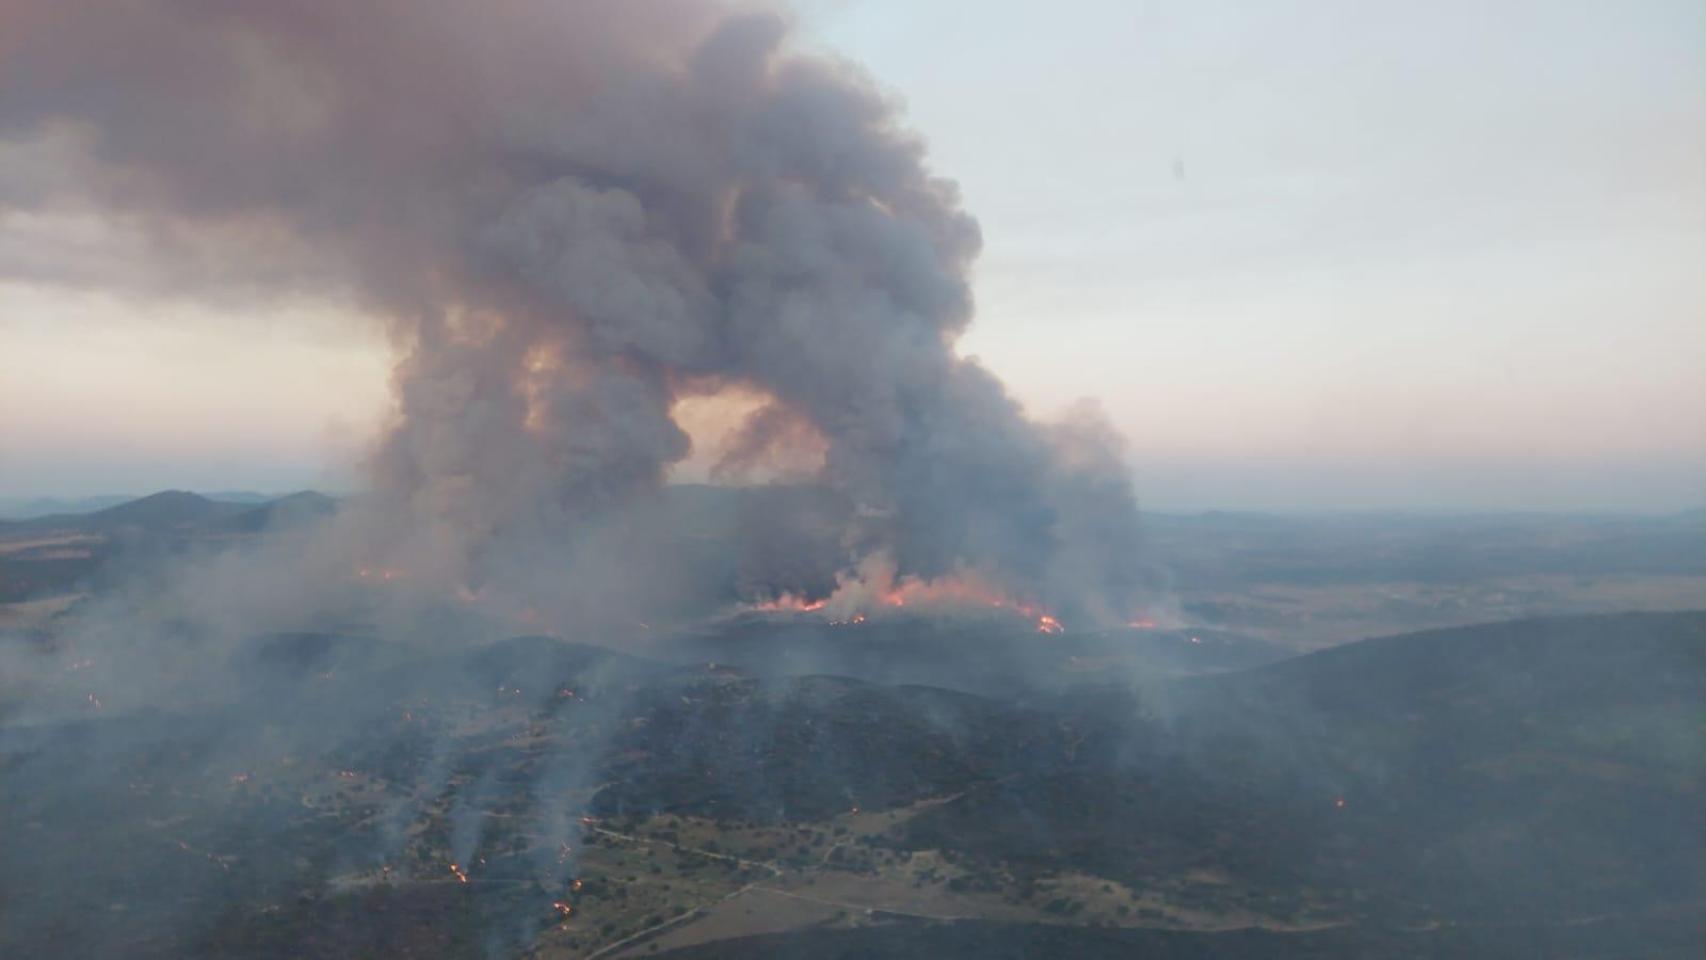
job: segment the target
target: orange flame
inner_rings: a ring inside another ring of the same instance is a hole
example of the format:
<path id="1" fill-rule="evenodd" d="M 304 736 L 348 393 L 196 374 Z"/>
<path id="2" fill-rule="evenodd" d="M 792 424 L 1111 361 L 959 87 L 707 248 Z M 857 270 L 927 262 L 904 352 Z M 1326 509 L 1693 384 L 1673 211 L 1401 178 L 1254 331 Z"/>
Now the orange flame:
<path id="1" fill-rule="evenodd" d="M 813 612 L 823 609 L 828 603 L 827 599 L 808 600 L 802 596 L 786 592 L 776 598 L 751 605 L 749 609 L 758 612 Z"/>
<path id="2" fill-rule="evenodd" d="M 470 882 L 466 873 L 456 864 L 452 862 L 449 866 L 450 871 L 454 874 L 461 883 L 466 884 Z"/>
<path id="3" fill-rule="evenodd" d="M 805 613 L 824 611 L 832 613 L 831 626 L 862 625 L 879 608 L 896 610 L 926 608 L 999 610 L 1012 613 L 1032 621 L 1038 633 L 1055 634 L 1064 632 L 1065 625 L 1041 605 L 1013 598 L 968 573 L 928 580 L 909 577 L 895 581 L 892 569 L 881 557 L 862 565 L 858 576 L 843 576 L 836 590 L 829 597 L 811 598 L 786 591 L 773 599 L 745 606 L 748 612 Z"/>

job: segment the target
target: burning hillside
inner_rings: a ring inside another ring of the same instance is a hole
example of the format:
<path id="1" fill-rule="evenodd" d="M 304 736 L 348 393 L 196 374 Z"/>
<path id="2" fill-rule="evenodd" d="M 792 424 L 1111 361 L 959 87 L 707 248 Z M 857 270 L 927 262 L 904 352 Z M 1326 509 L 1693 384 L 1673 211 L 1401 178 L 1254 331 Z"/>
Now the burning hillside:
<path id="1" fill-rule="evenodd" d="M 56 161 L 6 167 L 0 215 L 88 217 L 136 232 L 144 261 L 135 268 L 158 293 L 241 303 L 249 298 L 336 300 L 343 322 L 384 325 L 395 345 L 392 415 L 370 458 L 369 490 L 275 529 L 268 515 L 205 535 L 171 524 L 174 555 L 79 607 L 31 660 L 26 701 L 30 721 L 94 725 L 98 761 L 30 733 L 4 737 L 5 804 L 33 824 L 53 806 L 77 822 L 110 823 L 111 886 L 140 922 L 101 923 L 88 940 L 113 954 L 169 955 L 222 923 L 205 906 L 388 890 L 465 893 L 463 926 L 491 937 L 487 955 L 524 949 L 548 926 L 584 945 L 623 937 L 667 920 L 665 889 L 623 856 L 581 889 L 602 829 L 580 819 L 598 805 L 722 798 L 781 823 L 787 808 L 857 812 L 862 802 L 908 802 L 988 776 L 945 730 L 964 703 L 901 703 L 809 683 L 800 695 L 714 672 L 683 686 L 673 669 L 569 645 L 561 637 L 634 650 L 742 599 L 754 613 L 824 617 L 824 626 L 861 626 L 902 615 L 958 624 L 994 616 L 1030 635 L 1136 615 L 1146 584 L 1121 441 L 1088 406 L 1058 423 L 1037 423 L 958 342 L 973 318 L 968 272 L 982 242 L 892 105 L 849 65 L 799 52 L 775 15 L 705 1 L 377 0 L 206 5 L 187 1 L 0 0 L 0 146 Z M 664 488 L 668 471 L 692 453 L 685 410 L 737 397 L 741 413 L 716 464 L 736 484 L 768 462 L 801 469 L 797 510 L 758 508 L 731 520 L 679 511 Z M 778 741 L 779 756 L 810 756 L 792 736 L 821 721 L 821 776 L 742 784 L 726 758 L 759 730 L 717 727 L 702 743 L 666 731 L 703 701 L 772 721 L 805 711 L 808 723 Z M 32 858 L 59 857 L 22 933 L 32 945 L 53 937 L 63 896 L 92 868 L 44 831 L 31 838 Z M 770 857 L 724 857 L 735 877 L 781 873 Z M 1011 736 L 976 735 L 976 753 L 1001 757 Z M 675 786 L 682 800 L 609 784 Z"/>
<path id="2" fill-rule="evenodd" d="M 496 581 L 508 607 L 543 606 L 565 624 L 610 605 L 609 590 L 561 583 L 633 578 L 649 559 L 593 542 L 653 502 L 667 470 L 691 451 L 678 417 L 684 399 L 735 395 L 745 406 L 720 463 L 731 477 L 789 447 L 808 447 L 816 483 L 839 501 L 838 569 L 860 598 L 821 597 L 843 619 L 901 606 L 997 606 L 1030 617 L 1039 627 L 1127 621 L 1145 586 L 1135 552 L 1135 510 L 1119 438 L 1091 411 L 1049 426 L 1028 419 L 995 376 L 955 350 L 973 315 L 967 272 L 981 241 L 952 184 L 927 168 L 923 144 L 854 68 L 794 51 L 784 19 L 705 3 L 505 0 L 490 5 L 382 0 L 357 8 L 296 0 L 220 7 L 165 1 L 133 5 L 15 0 L 4 5 L 9 35 L 30 41 L 0 46 L 0 140 L 70 157 L 82 203 L 163 240 L 148 247 L 156 281 L 178 296 L 347 296 L 394 333 L 396 415 L 375 459 L 375 495 L 339 522 L 361 548 L 363 579 L 399 579 L 479 595 Z M 4 197 L 50 214 L 61 199 L 47 182 Z M 184 262 L 197 256 L 217 262 L 216 279 Z M 237 233 L 265 236 L 267 243 L 226 243 Z"/>
<path id="3" fill-rule="evenodd" d="M 914 616 L 978 617 L 1011 616 L 1032 622 L 1038 632 L 1051 634 L 1065 631 L 1060 620 L 1035 603 L 1014 599 L 985 584 L 972 574 L 952 575 L 930 580 L 913 577 L 895 578 L 893 567 L 880 557 L 862 564 L 858 576 L 843 576 L 834 592 L 814 598 L 784 592 L 774 598 L 745 605 L 742 611 L 764 613 L 821 614 L 833 625 L 854 625 L 902 612 Z"/>
<path id="4" fill-rule="evenodd" d="M 1091 402 L 1045 422 L 964 348 L 981 231 L 893 102 L 858 67 L 811 51 L 765 0 L 0 0 L 0 220 L 50 227 L 54 282 L 210 305 L 237 327 L 262 303 L 298 338 L 389 334 L 391 405 L 349 498 L 296 495 L 251 510 L 175 491 L 70 521 L 48 516 L 0 554 L 0 600 L 52 601 L 0 621 L 0 955 L 145 958 L 274 957 L 617 958 L 771 933 L 838 934 L 1002 924 L 1094 928 L 1104 949 L 1125 950 L 1113 927 L 1146 928 L 1174 954 L 1216 952 L 1246 934 L 1383 940 L 1349 955 L 1446 954 L 1465 931 L 1498 930 L 1499 955 L 1558 952 L 1518 923 L 1571 939 L 1660 915 L 1665 937 L 1701 904 L 1706 617 L 1682 615 L 1439 637 L 1297 659 L 1251 635 L 1160 627 L 1213 621 L 1164 602 L 1141 556 L 1128 450 Z M 669 483 L 708 438 L 695 419 L 726 415 L 704 489 Z M 112 238 L 123 264 L 83 255 L 86 237 Z"/>

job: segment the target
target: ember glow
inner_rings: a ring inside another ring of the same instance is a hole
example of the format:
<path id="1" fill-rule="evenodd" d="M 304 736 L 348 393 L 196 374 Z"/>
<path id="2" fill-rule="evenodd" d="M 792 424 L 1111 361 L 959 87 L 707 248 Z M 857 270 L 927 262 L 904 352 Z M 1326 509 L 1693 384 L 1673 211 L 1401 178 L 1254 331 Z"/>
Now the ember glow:
<path id="1" fill-rule="evenodd" d="M 450 872 L 457 878 L 459 882 L 466 884 L 470 882 L 468 876 L 458 864 L 453 863 L 449 865 Z"/>
<path id="2" fill-rule="evenodd" d="M 408 575 L 406 571 L 399 568 L 362 566 L 356 569 L 356 579 L 365 582 L 391 582 L 406 579 Z"/>
<path id="3" fill-rule="evenodd" d="M 751 605 L 748 609 L 754 612 L 814 612 L 824 609 L 829 602 L 825 599 L 811 600 L 785 592 L 776 598 Z"/>

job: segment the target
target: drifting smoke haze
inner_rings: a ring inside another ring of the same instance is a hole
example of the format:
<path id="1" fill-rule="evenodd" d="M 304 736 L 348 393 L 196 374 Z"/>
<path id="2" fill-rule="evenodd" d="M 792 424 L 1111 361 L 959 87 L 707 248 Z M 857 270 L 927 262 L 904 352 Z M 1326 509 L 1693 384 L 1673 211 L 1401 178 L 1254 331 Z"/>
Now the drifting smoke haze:
<path id="1" fill-rule="evenodd" d="M 23 822 L 112 823 L 111 837 L 72 844 L 44 829 L 0 850 L 1 901 L 14 903 L 0 934 L 26 945 L 66 938 L 83 896 L 111 890 L 126 917 L 81 926 L 67 943 L 92 955 L 174 955 L 220 926 L 205 905 L 400 879 L 428 892 L 451 879 L 481 892 L 476 928 L 490 956 L 526 946 L 577 882 L 585 814 L 611 769 L 656 677 L 618 655 L 512 636 L 537 631 L 629 649 L 709 613 L 806 597 L 842 620 L 892 607 L 999 610 L 1046 627 L 1126 621 L 1145 599 L 1134 503 L 1119 439 L 1089 406 L 1056 425 L 1033 423 L 990 372 L 954 351 L 974 312 L 966 274 L 981 242 L 951 183 L 930 173 L 923 143 L 854 66 L 792 52 L 778 13 L 705 3 L 629 2 L 38 2 L 0 1 L 0 215 L 100 225 L 128 256 L 122 267 L 8 259 L 31 280 L 211 301 L 241 324 L 244 306 L 284 299 L 353 303 L 394 342 L 393 413 L 369 459 L 369 488 L 326 521 L 277 528 L 239 545 L 129 543 L 109 564 L 99 589 L 40 639 L 4 650 L 1 807 Z M 681 561 L 693 525 L 664 490 L 666 473 L 691 453 L 683 421 L 705 404 L 742 413 L 712 460 L 716 478 L 737 482 L 783 470 L 795 484 L 740 503 L 713 539 L 735 566 Z M 829 746 L 837 771 L 804 781 L 816 807 L 762 781 L 754 817 L 847 807 L 869 781 Z M 645 747 L 695 765 L 716 751 L 692 730 Z M 101 811 L 121 800 L 132 814 L 175 826 L 167 844 Z M 761 716 L 739 732 L 750 743 L 789 739 L 793 725 Z M 481 730 L 513 721 L 520 731 L 494 749 Z M 308 771 L 334 771 L 329 791 Z"/>
<path id="2" fill-rule="evenodd" d="M 206 304 L 241 326 L 260 304 L 332 302 L 391 336 L 393 411 L 366 462 L 367 489 L 341 502 L 307 493 L 253 508 L 173 491 L 88 514 L 0 525 L 0 954 L 26 956 L 222 957 L 766 955 L 749 946 L 780 929 L 783 956 L 1408 956 L 1695 955 L 1701 897 L 1706 613 L 1612 614 L 1647 589 L 1649 608 L 1694 601 L 1706 572 L 1702 519 L 1430 522 L 1413 518 L 1150 517 L 1182 576 L 1171 594 L 1141 555 L 1125 443 L 1091 403 L 1039 424 L 958 344 L 975 313 L 968 278 L 980 232 L 891 104 L 854 65 L 798 51 L 775 10 L 673 0 L 123 0 L 0 0 L 0 216 L 60 227 L 123 260 L 0 253 L 0 275 Z M 1395 625 L 1446 629 L 1291 654 Z M 723 487 L 665 484 L 690 461 Z M 1605 615 L 1461 626 L 1552 611 Z"/>
<path id="3" fill-rule="evenodd" d="M 356 520 L 362 563 L 407 569 L 411 578 L 524 607 L 548 603 L 561 623 L 586 615 L 572 599 L 590 539 L 614 540 L 691 446 L 671 412 L 683 399 L 727 393 L 760 398 L 718 464 L 725 478 L 798 447 L 822 455 L 818 477 L 846 518 L 836 542 L 843 584 L 874 568 L 896 581 L 971 580 L 1000 595 L 1083 622 L 1121 622 L 1133 615 L 1146 579 L 1135 552 L 1135 508 L 1118 437 L 1088 409 L 1061 426 L 1032 423 L 989 371 L 954 351 L 974 312 L 966 274 L 981 241 L 952 184 L 929 171 L 922 142 L 854 66 L 789 51 L 786 21 L 775 13 L 698 3 L 431 2 L 210 4 L 184 1 L 122 4 L 6 2 L 0 9 L 0 136 L 22 159 L 8 171 L 4 200 L 13 211 L 98 213 L 149 239 L 150 274 L 164 290 L 192 296 L 350 296 L 390 326 L 397 348 L 394 418 L 373 461 L 374 496 Z M 556 564 L 535 597 L 513 595 L 540 563 Z"/>

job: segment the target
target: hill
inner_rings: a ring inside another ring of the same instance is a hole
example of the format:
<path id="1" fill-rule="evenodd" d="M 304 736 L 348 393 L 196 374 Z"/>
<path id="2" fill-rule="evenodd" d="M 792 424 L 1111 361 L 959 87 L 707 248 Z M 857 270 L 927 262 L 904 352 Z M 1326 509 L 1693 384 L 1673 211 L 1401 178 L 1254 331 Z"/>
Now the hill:
<path id="1" fill-rule="evenodd" d="M 29 498 L 0 498 L 0 522 L 28 520 L 46 516 L 89 513 L 124 503 L 136 498 L 131 495 L 105 495 L 93 497 L 75 498 L 37 497 Z"/>
<path id="2" fill-rule="evenodd" d="M 911 822 L 905 842 L 912 847 L 946 847 L 1049 869 L 1086 863 L 1133 883 L 1194 869 L 1210 869 L 1267 894 L 1296 889 L 1358 891 L 1367 922 L 1415 924 L 1580 917 L 1693 901 L 1706 892 L 1706 827 L 1698 818 L 1706 793 L 1706 613 L 1680 613 L 1537 620 L 1371 640 L 1238 673 L 1192 678 L 1153 692 L 1143 711 L 1164 733 L 1149 756 L 1128 748 L 1120 760 L 1094 772 L 1024 777 L 977 791 Z"/>
<path id="3" fill-rule="evenodd" d="M 267 532 L 311 523 L 336 512 L 336 500 L 309 490 L 255 505 L 249 500 L 222 500 L 185 491 L 166 491 L 84 513 L 61 513 L 15 521 L 0 521 L 0 604 L 60 596 L 99 587 L 112 559 L 119 556 L 141 557 L 144 564 L 159 562 L 160 557 L 191 543 L 231 543 Z"/>
<path id="4" fill-rule="evenodd" d="M 306 491 L 275 498 L 240 491 L 205 494 L 170 489 L 143 497 L 101 497 L 78 501 L 35 500 L 14 509 L 14 519 L 0 520 L 0 534 L 63 532 L 106 534 L 124 531 L 151 534 L 175 533 L 194 534 L 223 530 L 238 532 L 259 532 L 276 516 L 308 517 L 331 512 L 337 501 L 318 492 Z"/>
<path id="5" fill-rule="evenodd" d="M 260 636 L 220 662 L 194 657 L 166 706 L 0 729 L 0 816 L 19 827 L 0 851 L 0 951 L 31 955 L 48 945 L 88 955 L 302 957 L 347 955 L 349 944 L 415 943 L 437 956 L 575 957 L 629 939 L 614 955 L 741 956 L 1511 956 L 1682 956 L 1706 894 L 1705 613 L 1539 620 L 1385 638 L 1246 669 L 1123 682 L 1025 683 L 1032 661 L 1013 659 L 1000 695 L 817 674 L 815 657 L 752 672 L 722 664 L 658 662 L 538 636 L 467 645 L 447 618 L 436 641 L 401 644 L 327 632 Z M 98 688 L 117 706 L 126 689 L 68 673 L 58 694 L 69 710 Z M 928 645 L 929 632 L 890 638 Z M 550 904 L 573 903 L 567 923 Z"/>
<path id="6" fill-rule="evenodd" d="M 1452 929 L 1377 931 L 1343 928 L 1290 933 L 1253 929 L 1212 932 L 1071 927 L 1055 924 L 1027 924 L 965 921 L 931 924 L 897 918 L 883 925 L 849 929 L 824 929 L 734 939 L 651 954 L 663 960 L 932 960 L 939 958 L 976 958 L 980 960 L 1029 960 L 1043 956 L 1087 960 L 1295 960 L 1353 957 L 1410 958 L 1486 957 L 1642 957 L 1651 960 L 1681 960 L 1697 956 L 1699 930 L 1686 918 L 1666 918 L 1639 924 L 1609 920 L 1581 924 L 1567 929 L 1521 924 L 1492 929 Z M 1627 950 L 1632 942 L 1642 945 L 1638 955 Z"/>
<path id="7" fill-rule="evenodd" d="M 8 524 L 8 531 L 34 531 L 73 532 L 109 535 L 121 533 L 137 533 L 156 535 L 177 532 L 198 532 L 217 519 L 235 515 L 248 509 L 245 505 L 218 501 L 188 491 L 165 491 L 88 513 L 50 515 Z"/>
<path id="8" fill-rule="evenodd" d="M 1155 678 L 1239 669 L 1284 659 L 1291 651 L 1252 637 L 1216 630 L 1119 629 L 1040 636 L 1032 619 L 996 610 L 988 614 L 941 617 L 889 614 L 858 623 L 833 623 L 820 616 L 739 615 L 659 638 L 644 647 L 645 654 L 663 660 L 688 663 L 716 662 L 762 676 L 824 674 L 851 677 L 876 683 L 933 685 L 998 697 L 1024 696 L 1118 677 Z"/>
<path id="9" fill-rule="evenodd" d="M 221 518 L 216 527 L 230 532 L 256 534 L 271 529 L 304 525 L 331 516 L 338 509 L 338 500 L 314 491 L 302 491 L 275 499 L 227 517 Z"/>

